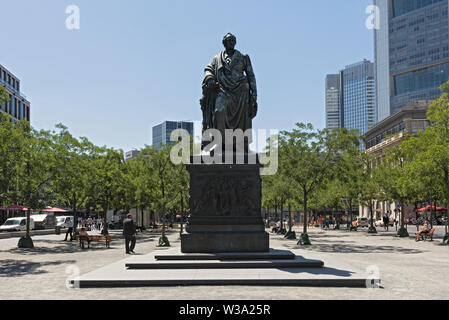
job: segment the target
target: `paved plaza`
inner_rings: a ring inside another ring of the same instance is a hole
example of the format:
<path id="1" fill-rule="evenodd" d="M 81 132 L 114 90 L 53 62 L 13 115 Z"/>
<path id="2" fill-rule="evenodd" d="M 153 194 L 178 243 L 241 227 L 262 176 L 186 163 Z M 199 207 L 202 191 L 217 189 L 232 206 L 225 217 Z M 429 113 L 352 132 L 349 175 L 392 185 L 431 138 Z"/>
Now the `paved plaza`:
<path id="1" fill-rule="evenodd" d="M 309 233 L 313 246 L 300 248 L 296 245 L 296 241 L 286 240 L 277 235 L 271 235 L 271 246 L 293 250 L 304 250 L 305 255 L 329 257 L 361 270 L 379 270 L 382 282 L 381 289 L 347 288 L 262 287 L 231 286 L 205 287 L 160 287 L 138 288 L 96 289 L 70 289 L 66 287 L 66 281 L 78 273 L 82 275 L 120 261 L 128 257 L 124 252 L 124 243 L 119 232 L 113 233 L 113 242 L 110 249 L 106 249 L 103 244 L 94 244 L 91 249 L 82 251 L 75 242 L 63 242 L 64 235 L 33 236 L 35 250 L 17 249 L 17 238 L 4 239 L 0 240 L 0 299 L 155 299 L 159 300 L 200 299 L 208 300 L 227 299 L 266 299 L 271 300 L 284 299 L 288 300 L 311 299 L 385 299 L 389 300 L 408 299 L 447 299 L 449 295 L 449 276 L 446 271 L 449 261 L 449 247 L 441 246 L 441 240 L 437 239 L 433 242 L 416 242 L 412 239 L 401 239 L 394 237 L 394 231 L 383 232 L 381 227 L 377 235 L 369 235 L 364 231 L 356 232 L 324 230 L 312 228 Z M 147 254 L 160 249 L 156 247 L 160 232 L 146 232 L 138 236 L 136 254 Z M 168 236 L 173 247 L 180 247 L 179 233 L 172 231 Z M 411 234 L 413 228 L 408 228 Z"/>

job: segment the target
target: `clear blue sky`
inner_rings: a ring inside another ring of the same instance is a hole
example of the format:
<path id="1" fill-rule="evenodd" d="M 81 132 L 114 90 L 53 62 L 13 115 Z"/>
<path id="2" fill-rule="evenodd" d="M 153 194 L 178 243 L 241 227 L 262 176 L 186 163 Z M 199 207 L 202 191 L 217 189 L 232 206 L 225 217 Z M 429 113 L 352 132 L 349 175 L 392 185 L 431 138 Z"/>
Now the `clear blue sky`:
<path id="1" fill-rule="evenodd" d="M 373 61 L 373 33 L 365 27 L 366 14 L 365 9 L 373 0 L 230 0 L 226 1 L 204 0 L 69 0 L 16 0 L 12 1 L 0 0 L 0 9 L 3 27 L 0 55 L 0 63 L 21 79 L 22 90 L 32 103 L 32 125 L 38 129 L 50 129 L 60 122 L 68 126 L 75 136 L 85 136 L 97 144 L 128 150 L 151 144 L 151 127 L 166 120 L 202 120 L 199 103 L 204 68 L 222 48 L 221 41 L 224 34 L 230 31 L 237 36 L 237 49 L 251 56 L 258 83 L 260 112 L 254 124 L 255 128 L 289 130 L 298 122 L 310 122 L 317 128 L 324 128 L 324 82 L 326 74 L 335 72 L 347 65 L 367 58 Z M 79 6 L 81 15 L 81 30 L 71 32 L 65 28 L 66 7 L 72 4 Z"/>

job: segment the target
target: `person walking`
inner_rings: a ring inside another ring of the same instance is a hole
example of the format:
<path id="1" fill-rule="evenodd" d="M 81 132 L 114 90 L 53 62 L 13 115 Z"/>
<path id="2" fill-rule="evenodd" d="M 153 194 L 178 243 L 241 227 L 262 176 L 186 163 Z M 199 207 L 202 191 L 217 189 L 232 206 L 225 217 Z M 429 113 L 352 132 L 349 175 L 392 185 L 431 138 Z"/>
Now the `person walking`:
<path id="1" fill-rule="evenodd" d="M 70 240 L 72 243 L 73 237 L 73 229 L 74 223 L 69 216 L 66 220 L 67 230 L 64 241 L 67 241 L 68 236 L 70 233 Z"/>
<path id="2" fill-rule="evenodd" d="M 136 226 L 134 223 L 132 214 L 128 214 L 126 219 L 124 220 L 123 225 L 123 234 L 125 238 L 125 244 L 126 254 L 134 254 L 134 250 L 136 243 Z M 130 247 L 130 243 L 131 241 L 131 245 Z"/>
<path id="3" fill-rule="evenodd" d="M 383 219 L 384 229 L 387 231 L 389 231 L 389 217 L 386 215 L 384 215 Z"/>

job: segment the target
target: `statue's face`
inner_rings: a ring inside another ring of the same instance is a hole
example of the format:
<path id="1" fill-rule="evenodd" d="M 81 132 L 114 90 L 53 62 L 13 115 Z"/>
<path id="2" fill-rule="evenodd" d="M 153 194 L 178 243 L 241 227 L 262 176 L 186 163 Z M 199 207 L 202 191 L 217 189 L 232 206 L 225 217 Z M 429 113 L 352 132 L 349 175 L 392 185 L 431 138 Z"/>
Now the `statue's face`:
<path id="1" fill-rule="evenodd" d="M 223 44 L 227 51 L 228 50 L 234 50 L 236 45 L 236 39 L 234 38 L 230 37 L 223 40 Z"/>

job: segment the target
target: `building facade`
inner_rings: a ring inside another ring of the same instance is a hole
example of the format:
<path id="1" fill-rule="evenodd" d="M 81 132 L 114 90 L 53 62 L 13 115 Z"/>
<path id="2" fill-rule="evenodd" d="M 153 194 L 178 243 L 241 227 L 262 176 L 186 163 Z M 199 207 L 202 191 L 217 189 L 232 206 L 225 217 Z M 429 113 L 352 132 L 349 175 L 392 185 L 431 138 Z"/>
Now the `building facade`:
<path id="1" fill-rule="evenodd" d="M 404 133 L 410 134 L 415 134 L 419 131 L 424 131 L 429 125 L 426 114 L 429 106 L 433 100 L 423 100 L 419 101 L 412 101 L 391 115 L 379 122 L 366 133 L 364 141 L 366 152 L 375 156 L 378 165 L 385 155 L 385 151 L 403 142 L 405 138 Z M 395 203 L 390 203 L 382 201 L 375 201 L 375 218 L 380 219 L 384 214 L 389 214 L 391 219 L 399 219 L 401 213 L 395 210 L 399 205 Z M 406 219 L 412 213 L 414 205 L 402 205 Z M 369 209 L 366 207 L 360 207 L 360 216 L 369 218 Z"/>
<path id="2" fill-rule="evenodd" d="M 419 100 L 433 100 L 440 96 L 439 86 L 449 80 L 449 35 L 448 0 L 374 0 L 374 4 L 379 7 L 380 21 L 379 29 L 375 31 L 376 96 L 377 104 L 377 115 L 378 121 L 383 120 L 412 101 Z"/>
<path id="3" fill-rule="evenodd" d="M 326 128 L 331 130 L 332 129 L 341 128 L 340 105 L 340 74 L 330 74 L 326 76 L 325 87 L 325 94 L 326 98 L 325 102 L 326 122 Z"/>
<path id="4" fill-rule="evenodd" d="M 354 129 L 358 130 L 360 135 L 364 134 L 376 123 L 377 115 L 376 110 L 375 91 L 374 64 L 366 59 L 362 61 L 348 66 L 340 72 L 340 112 L 342 127 L 352 130 Z"/>
<path id="5" fill-rule="evenodd" d="M 7 113 L 11 115 L 15 121 L 25 119 L 29 121 L 30 119 L 30 104 L 25 95 L 21 91 L 20 80 L 16 77 L 4 67 L 0 64 L 0 84 L 6 89 L 9 94 L 10 101 L 0 106 L 1 113 Z"/>
<path id="6" fill-rule="evenodd" d="M 170 140 L 170 136 L 172 132 L 178 129 L 184 129 L 189 133 L 192 138 L 194 137 L 194 123 L 189 121 L 167 121 L 153 127 L 152 132 L 152 138 L 153 142 L 152 144 L 155 149 L 160 150 L 163 145 L 171 145 L 174 143 Z"/>
<path id="7" fill-rule="evenodd" d="M 131 150 L 125 153 L 125 161 L 131 160 L 132 159 L 138 157 L 138 156 L 140 152 L 139 150 L 134 149 L 132 150 Z"/>

